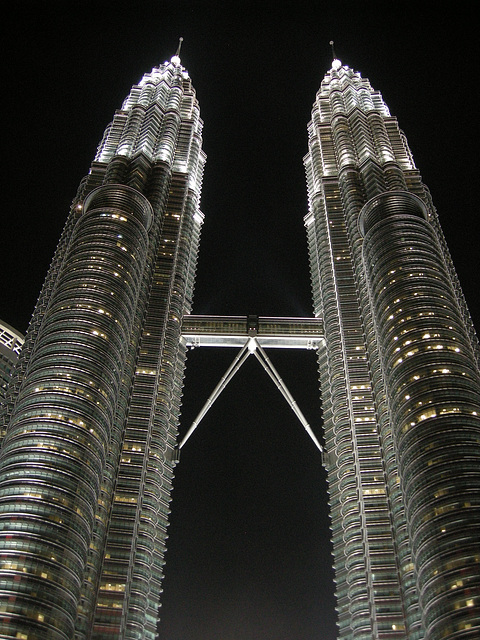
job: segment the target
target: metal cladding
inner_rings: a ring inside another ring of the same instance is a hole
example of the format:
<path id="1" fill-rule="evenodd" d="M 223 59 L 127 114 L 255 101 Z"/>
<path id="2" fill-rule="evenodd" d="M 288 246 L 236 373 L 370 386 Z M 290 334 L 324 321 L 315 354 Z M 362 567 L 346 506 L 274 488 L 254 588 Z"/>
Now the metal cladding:
<path id="1" fill-rule="evenodd" d="M 360 213 L 359 220 L 359 228 L 363 237 L 374 225 L 388 217 L 409 215 L 422 217 L 428 220 L 428 213 L 425 205 L 419 198 L 408 192 L 404 191 L 390 191 L 373 198 L 365 204 Z"/>
<path id="2" fill-rule="evenodd" d="M 171 452 L 176 441 L 185 352 L 180 336 L 182 316 L 191 310 L 198 243 L 203 216 L 198 207 L 205 156 L 201 150 L 202 122 L 191 81 L 177 56 L 151 71 L 132 90 L 105 133 L 89 173 L 81 183 L 37 305 L 10 390 L 6 433 L 0 459 L 0 567 L 2 598 L 0 621 L 2 638 L 69 640 L 76 638 L 155 638 L 173 469 Z"/>
<path id="3" fill-rule="evenodd" d="M 340 638 L 352 640 L 474 638 L 480 634 L 480 555 L 478 546 L 480 477 L 480 381 L 478 366 L 478 344 L 429 192 L 422 183 L 404 136 L 381 97 L 361 75 L 335 60 L 317 95 L 309 128 L 309 152 L 305 159 L 310 208 L 305 220 L 309 242 L 315 315 L 324 318 L 325 344 L 319 347 L 320 377 L 324 416 Z"/>

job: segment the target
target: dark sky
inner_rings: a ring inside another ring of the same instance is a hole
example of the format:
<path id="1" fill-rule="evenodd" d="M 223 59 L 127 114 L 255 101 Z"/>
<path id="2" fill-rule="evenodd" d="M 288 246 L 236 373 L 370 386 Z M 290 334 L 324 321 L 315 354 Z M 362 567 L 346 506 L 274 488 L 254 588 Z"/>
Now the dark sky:
<path id="1" fill-rule="evenodd" d="M 193 79 L 205 123 L 204 148 L 208 155 L 201 206 L 206 218 L 201 243 L 194 311 L 198 313 L 311 316 L 310 288 L 303 218 L 308 207 L 302 159 L 307 150 L 306 128 L 316 91 L 331 62 L 329 42 L 333 38 L 338 58 L 367 77 L 379 89 L 405 132 L 417 164 L 432 193 L 472 312 L 480 320 L 477 287 L 478 204 L 473 202 L 478 189 L 478 39 L 472 32 L 474 3 L 450 3 L 441 11 L 435 2 L 244 2 L 168 1 L 123 3 L 98 2 L 17 2 L 10 18 L 3 20 L 3 91 L 2 288 L 0 318 L 24 332 L 80 179 L 87 172 L 104 129 L 130 89 L 146 71 L 174 55 L 179 36 L 183 36 L 182 62 Z M 335 634 L 325 478 L 317 452 L 293 414 L 253 357 L 217 402 L 183 450 L 174 489 L 160 640 L 334 640 Z M 227 350 L 195 350 L 189 358 L 181 430 L 186 430 L 236 353 Z M 315 431 L 322 432 L 314 354 L 276 352 L 269 354 Z"/>

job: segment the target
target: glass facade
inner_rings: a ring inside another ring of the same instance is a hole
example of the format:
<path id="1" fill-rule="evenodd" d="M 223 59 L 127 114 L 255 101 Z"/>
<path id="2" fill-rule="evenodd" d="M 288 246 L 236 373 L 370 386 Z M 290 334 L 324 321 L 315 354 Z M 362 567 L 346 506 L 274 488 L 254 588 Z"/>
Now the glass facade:
<path id="1" fill-rule="evenodd" d="M 185 355 L 180 335 L 182 315 L 190 312 L 200 231 L 203 219 L 199 204 L 205 157 L 201 149 L 202 123 L 192 84 L 177 55 L 171 61 L 151 70 L 133 89 L 107 129 L 89 173 L 81 182 L 30 325 L 6 405 L 7 426 L 0 459 L 0 624 L 2 638 L 69 640 L 85 638 L 154 639 L 156 632 L 176 438 Z"/>
<path id="2" fill-rule="evenodd" d="M 362 76 L 335 60 L 317 95 L 309 128 L 309 152 L 305 159 L 310 208 L 305 220 L 309 243 L 315 315 L 324 318 L 325 342 L 319 349 L 320 379 L 324 415 L 338 613 L 339 636 L 342 640 L 474 638 L 480 634 L 480 548 L 478 544 L 480 479 L 480 379 L 478 367 L 478 345 L 430 195 L 416 168 L 404 136 L 381 97 Z"/>

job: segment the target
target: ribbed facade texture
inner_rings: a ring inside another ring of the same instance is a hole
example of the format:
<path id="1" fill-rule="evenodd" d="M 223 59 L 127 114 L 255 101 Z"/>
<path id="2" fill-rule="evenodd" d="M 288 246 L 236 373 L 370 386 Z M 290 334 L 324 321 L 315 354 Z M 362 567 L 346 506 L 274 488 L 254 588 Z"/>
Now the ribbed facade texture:
<path id="1" fill-rule="evenodd" d="M 130 93 L 106 130 L 91 169 L 80 185 L 34 313 L 6 401 L 6 430 L 0 460 L 0 636 L 25 640 L 154 639 L 156 631 L 173 469 L 185 353 L 180 337 L 181 317 L 191 309 L 199 236 L 203 218 L 199 204 L 205 156 L 201 149 L 202 122 L 192 84 L 177 55 L 145 75 Z"/>
<path id="2" fill-rule="evenodd" d="M 325 346 L 320 348 L 320 381 L 324 419 L 340 640 L 409 640 L 472 639 L 480 637 L 480 383 L 477 340 L 430 196 L 416 168 L 406 140 L 379 93 L 362 76 L 335 59 L 317 94 L 309 127 L 309 151 L 305 159 L 310 209 L 305 219 L 308 236 L 315 314 L 324 320 Z"/>

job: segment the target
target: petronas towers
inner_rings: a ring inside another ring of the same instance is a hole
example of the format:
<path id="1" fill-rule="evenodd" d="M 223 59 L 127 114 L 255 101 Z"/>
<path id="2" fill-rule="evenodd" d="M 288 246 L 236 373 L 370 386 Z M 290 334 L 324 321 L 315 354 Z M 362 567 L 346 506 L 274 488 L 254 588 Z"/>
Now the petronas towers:
<path id="1" fill-rule="evenodd" d="M 202 218 L 200 196 L 205 156 L 202 150 L 202 120 L 190 79 L 177 56 L 148 73 L 136 84 L 106 130 L 94 160 L 75 197 L 4 400 L 0 468 L 0 638 L 31 640 L 153 640 L 156 635 L 172 483 L 178 457 L 180 400 L 190 330 L 208 332 L 213 320 L 182 321 L 190 315 Z M 245 319 L 244 345 L 262 351 L 259 328 L 269 326 L 277 345 L 294 333 L 312 345 L 307 331 L 324 327 L 316 340 L 324 425 L 323 461 L 328 473 L 339 634 L 340 640 L 427 640 L 479 638 L 480 629 L 480 383 L 478 344 L 431 197 L 414 162 L 404 135 L 379 94 L 361 75 L 335 59 L 317 94 L 308 130 L 309 150 L 305 158 L 309 203 L 306 220 L 316 323 Z M 238 327 L 242 321 L 216 320 L 216 327 Z"/>

